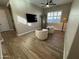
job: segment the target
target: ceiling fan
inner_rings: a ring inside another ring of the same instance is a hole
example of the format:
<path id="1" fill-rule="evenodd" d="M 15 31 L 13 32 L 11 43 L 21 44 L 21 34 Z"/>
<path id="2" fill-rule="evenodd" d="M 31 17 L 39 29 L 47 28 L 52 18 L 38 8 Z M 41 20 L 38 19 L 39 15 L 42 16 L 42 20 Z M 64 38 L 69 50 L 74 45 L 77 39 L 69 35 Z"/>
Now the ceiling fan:
<path id="1" fill-rule="evenodd" d="M 41 3 L 42 5 L 42 7 L 49 7 L 57 5 L 51 0 L 49 1 L 50 0 L 47 0 L 47 3 Z"/>

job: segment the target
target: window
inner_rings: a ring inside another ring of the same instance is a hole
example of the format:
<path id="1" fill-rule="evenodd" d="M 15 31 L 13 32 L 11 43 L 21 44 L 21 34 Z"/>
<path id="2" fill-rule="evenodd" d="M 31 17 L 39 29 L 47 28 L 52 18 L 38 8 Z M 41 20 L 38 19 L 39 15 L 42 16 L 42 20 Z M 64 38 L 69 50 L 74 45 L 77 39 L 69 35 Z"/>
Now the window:
<path id="1" fill-rule="evenodd" d="M 55 11 L 53 12 L 49 12 L 48 14 L 48 18 L 47 22 L 50 23 L 60 23 L 61 21 L 62 11 Z"/>

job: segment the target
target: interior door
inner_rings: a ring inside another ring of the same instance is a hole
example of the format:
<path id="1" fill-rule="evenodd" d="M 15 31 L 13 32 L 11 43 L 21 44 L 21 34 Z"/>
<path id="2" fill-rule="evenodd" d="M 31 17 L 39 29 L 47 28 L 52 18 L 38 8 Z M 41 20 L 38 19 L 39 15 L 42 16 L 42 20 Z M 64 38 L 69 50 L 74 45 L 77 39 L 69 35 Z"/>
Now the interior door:
<path id="1" fill-rule="evenodd" d="M 9 26 L 6 14 L 4 9 L 1 9 L 0 12 L 0 32 L 4 31 L 8 31 L 9 30 Z"/>

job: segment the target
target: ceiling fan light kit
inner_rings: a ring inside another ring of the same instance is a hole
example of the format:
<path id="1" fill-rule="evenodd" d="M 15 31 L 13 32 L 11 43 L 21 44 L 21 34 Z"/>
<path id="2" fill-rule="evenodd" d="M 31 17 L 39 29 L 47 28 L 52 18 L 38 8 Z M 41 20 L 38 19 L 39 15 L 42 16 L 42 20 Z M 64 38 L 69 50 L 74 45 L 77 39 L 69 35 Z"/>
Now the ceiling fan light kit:
<path id="1" fill-rule="evenodd" d="M 46 7 L 51 7 L 48 5 L 46 5 Z"/>
<path id="2" fill-rule="evenodd" d="M 47 3 L 40 3 L 45 6 L 42 7 L 47 7 L 48 8 L 53 6 L 56 5 L 52 0 L 49 1 L 47 0 Z"/>

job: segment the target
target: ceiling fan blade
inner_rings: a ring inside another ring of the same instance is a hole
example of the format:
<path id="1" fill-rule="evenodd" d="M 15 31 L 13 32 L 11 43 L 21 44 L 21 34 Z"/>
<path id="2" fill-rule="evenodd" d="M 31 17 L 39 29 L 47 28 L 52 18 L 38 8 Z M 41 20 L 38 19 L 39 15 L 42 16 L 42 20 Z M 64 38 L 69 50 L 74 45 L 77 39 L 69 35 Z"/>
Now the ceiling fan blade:
<path id="1" fill-rule="evenodd" d="M 41 7 L 44 7 L 46 4 L 45 3 L 41 3 Z"/>
<path id="2" fill-rule="evenodd" d="M 52 3 L 52 0 L 50 0 L 49 3 Z"/>
<path id="3" fill-rule="evenodd" d="M 55 5 L 57 4 L 52 4 Z"/>
<path id="4" fill-rule="evenodd" d="M 49 3 L 49 1 L 47 0 L 47 3 L 44 5 L 48 5 Z"/>
<path id="5" fill-rule="evenodd" d="M 52 2 L 53 3 L 48 3 L 51 5 L 56 5 L 56 4 Z"/>
<path id="6" fill-rule="evenodd" d="M 41 3 L 39 4 L 43 4 L 45 3 Z"/>
<path id="7" fill-rule="evenodd" d="M 49 2 L 50 5 L 57 5 L 51 0 Z"/>

